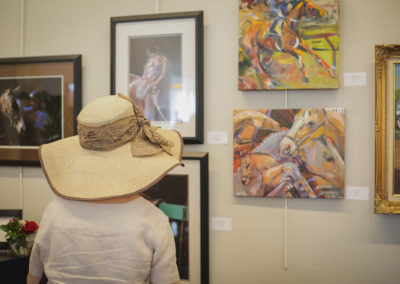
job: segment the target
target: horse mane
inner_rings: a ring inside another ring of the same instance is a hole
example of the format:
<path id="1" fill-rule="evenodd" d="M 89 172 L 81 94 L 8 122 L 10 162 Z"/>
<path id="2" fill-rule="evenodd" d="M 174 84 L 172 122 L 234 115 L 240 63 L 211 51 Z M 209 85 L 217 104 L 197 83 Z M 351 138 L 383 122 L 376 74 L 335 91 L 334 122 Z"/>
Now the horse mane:
<path id="1" fill-rule="evenodd" d="M 264 139 L 258 146 L 254 148 L 252 152 L 258 154 L 267 154 L 271 156 L 275 159 L 277 160 L 281 160 L 283 158 L 280 154 L 280 150 L 279 146 L 281 141 L 286 135 L 288 131 L 289 130 L 284 130 L 282 131 L 276 132 L 271 134 Z"/>
<path id="2" fill-rule="evenodd" d="M 345 112 L 343 108 L 331 108 L 327 109 L 326 116 L 329 122 L 326 126 L 326 137 L 328 137 L 336 147 L 342 158 L 344 158 L 345 146 L 345 139 L 344 135 L 345 129 Z"/>

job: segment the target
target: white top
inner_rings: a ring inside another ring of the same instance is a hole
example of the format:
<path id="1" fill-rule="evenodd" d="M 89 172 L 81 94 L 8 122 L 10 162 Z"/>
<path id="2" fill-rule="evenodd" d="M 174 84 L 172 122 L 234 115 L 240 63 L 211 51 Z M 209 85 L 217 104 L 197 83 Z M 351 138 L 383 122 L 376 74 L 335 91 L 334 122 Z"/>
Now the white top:
<path id="1" fill-rule="evenodd" d="M 100 204 L 66 200 L 56 197 L 47 207 L 42 218 L 30 259 L 29 273 L 40 278 L 44 269 L 49 284 L 68 283 L 68 284 L 83 283 L 87 284 L 124 283 L 173 283 L 179 280 L 179 276 L 176 263 L 176 256 L 174 239 L 168 219 L 160 210 L 148 201 L 140 197 L 128 203 L 122 204 Z"/>

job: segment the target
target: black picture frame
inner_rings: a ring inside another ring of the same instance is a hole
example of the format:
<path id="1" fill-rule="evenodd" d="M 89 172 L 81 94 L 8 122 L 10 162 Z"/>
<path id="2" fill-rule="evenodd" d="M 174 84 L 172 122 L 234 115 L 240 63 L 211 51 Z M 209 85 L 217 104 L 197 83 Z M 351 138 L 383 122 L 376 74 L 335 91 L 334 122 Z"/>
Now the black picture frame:
<path id="1" fill-rule="evenodd" d="M 175 240 L 177 255 L 177 264 L 180 275 L 181 283 L 196 283 L 209 284 L 209 203 L 208 180 L 208 153 L 200 152 L 183 152 L 183 159 L 184 167 L 178 167 L 173 170 L 154 186 L 145 191 L 142 195 L 152 202 L 164 212 L 169 219 Z"/>
<path id="2" fill-rule="evenodd" d="M 77 125 L 76 118 L 82 106 L 82 55 L 60 55 L 58 56 L 4 58 L 0 59 L 0 98 L 5 98 L 4 94 L 8 92 L 8 98 L 12 97 L 13 110 L 18 104 L 18 113 L 13 113 L 13 117 L 23 117 L 19 120 L 20 129 L 16 136 L 14 127 L 0 126 L 0 135 L 4 140 L 0 141 L 0 165 L 13 166 L 40 166 L 38 151 L 39 145 L 75 135 L 77 131 Z M 39 116 L 46 121 L 38 125 Z M 4 113 L 0 107 L 0 113 Z M 16 125 L 11 123 L 7 125 Z"/>
<path id="3" fill-rule="evenodd" d="M 178 130 L 181 134 L 185 144 L 203 144 L 204 139 L 203 104 L 203 11 L 185 12 L 115 17 L 111 17 L 111 94 L 122 93 L 131 96 L 143 111 L 146 107 L 145 115 L 153 124 L 165 128 Z M 158 57 L 157 64 L 164 65 L 159 62 L 168 62 L 169 69 L 160 67 L 164 70 L 151 77 L 144 67 L 150 59 Z M 149 88 L 140 88 L 147 91 L 139 91 L 138 87 L 141 83 Z M 180 105 L 184 101 L 189 103 Z M 152 104 L 148 101 L 157 102 Z"/>

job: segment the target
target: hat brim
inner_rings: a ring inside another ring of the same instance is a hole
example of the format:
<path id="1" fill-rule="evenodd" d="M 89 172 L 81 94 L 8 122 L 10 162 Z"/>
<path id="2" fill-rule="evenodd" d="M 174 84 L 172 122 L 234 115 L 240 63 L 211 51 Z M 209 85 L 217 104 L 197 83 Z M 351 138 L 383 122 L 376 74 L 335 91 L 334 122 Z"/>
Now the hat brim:
<path id="1" fill-rule="evenodd" d="M 124 197 L 142 192 L 149 188 L 160 180 L 170 171 L 177 166 L 182 164 L 183 143 L 181 135 L 176 131 L 160 129 L 156 130 L 164 137 L 173 142 L 172 155 L 162 152 L 156 155 L 143 157 L 132 157 L 131 143 L 127 143 L 113 150 L 105 151 L 88 150 L 81 147 L 78 136 L 69 137 L 49 144 L 40 145 L 39 156 L 42 167 L 49 184 L 54 193 L 62 198 L 74 200 L 101 200 Z"/>

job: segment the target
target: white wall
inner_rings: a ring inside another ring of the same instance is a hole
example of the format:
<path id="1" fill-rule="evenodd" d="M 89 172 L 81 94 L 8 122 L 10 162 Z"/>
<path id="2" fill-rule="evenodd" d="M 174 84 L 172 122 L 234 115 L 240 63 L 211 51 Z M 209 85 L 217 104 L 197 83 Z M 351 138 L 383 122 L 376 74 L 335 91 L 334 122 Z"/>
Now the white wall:
<path id="1" fill-rule="evenodd" d="M 400 283 L 400 216 L 374 215 L 373 210 L 374 168 L 374 44 L 400 43 L 400 0 L 341 0 L 341 73 L 367 72 L 368 84 L 364 87 L 342 87 L 338 90 L 320 91 L 288 91 L 288 107 L 326 107 L 337 106 L 346 108 L 346 186 L 366 186 L 370 188 L 369 201 L 331 200 L 288 200 L 288 269 L 284 271 L 284 199 L 261 199 L 232 197 L 232 170 L 233 166 L 232 139 L 228 145 L 194 145 L 184 146 L 186 151 L 206 151 L 210 153 L 210 216 L 233 218 L 233 231 L 210 231 L 210 283 L 243 283 L 350 284 Z M 155 13 L 155 1 L 123 0 L 25 0 L 25 32 L 23 50 L 25 56 L 36 56 L 74 54 L 83 54 L 83 105 L 102 95 L 109 94 L 110 54 L 110 17 L 128 15 Z M 261 92 L 241 92 L 237 90 L 238 38 L 238 0 L 159 0 L 159 12 L 171 12 L 204 10 L 204 24 L 205 131 L 227 131 L 232 138 L 232 112 L 236 108 L 285 108 L 284 91 Z M 25 218 L 39 221 L 43 209 L 53 196 L 40 168 L 0 167 L 0 209 L 23 207 Z M 0 0 L 0 57 L 15 57 L 20 55 L 20 16 L 21 0 Z"/>

